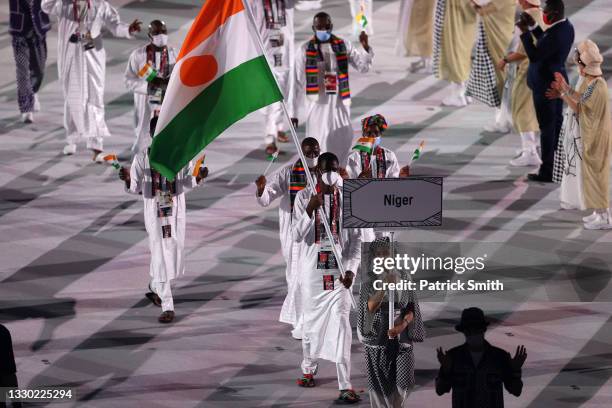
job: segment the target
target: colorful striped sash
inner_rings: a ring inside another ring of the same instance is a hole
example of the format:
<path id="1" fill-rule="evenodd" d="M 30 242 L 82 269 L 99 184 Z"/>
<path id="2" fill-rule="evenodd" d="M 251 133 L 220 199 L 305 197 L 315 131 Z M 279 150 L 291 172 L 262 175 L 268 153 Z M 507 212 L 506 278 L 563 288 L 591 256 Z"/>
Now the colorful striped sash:
<path id="1" fill-rule="evenodd" d="M 341 99 L 350 99 L 350 91 L 348 67 L 348 57 L 346 43 L 341 39 L 332 34 L 331 39 L 331 46 L 336 58 L 338 70 L 337 74 L 338 84 L 338 91 Z M 318 95 L 319 91 L 319 71 L 318 64 L 323 58 L 319 45 L 314 36 L 308 43 L 306 50 L 306 63 L 305 67 L 306 77 L 306 95 Z"/>

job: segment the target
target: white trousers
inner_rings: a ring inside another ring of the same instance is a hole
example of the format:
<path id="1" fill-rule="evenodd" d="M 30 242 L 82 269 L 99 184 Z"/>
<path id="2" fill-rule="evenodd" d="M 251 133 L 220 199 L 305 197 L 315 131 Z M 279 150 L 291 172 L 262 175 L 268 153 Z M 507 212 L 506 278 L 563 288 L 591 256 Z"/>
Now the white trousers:
<path id="1" fill-rule="evenodd" d="M 302 340 L 303 360 L 301 364 L 302 372 L 305 374 L 309 374 L 316 375 L 318 368 L 318 360 L 311 358 L 310 342 L 307 336 L 303 336 Z M 352 389 L 350 378 L 350 360 L 341 359 L 336 365 L 339 390 Z"/>
<path id="2" fill-rule="evenodd" d="M 174 311 L 173 298 L 171 288 L 171 280 L 164 282 L 157 282 L 151 281 L 150 286 L 151 290 L 160 297 L 162 303 L 161 307 L 163 312 L 168 311 Z"/>

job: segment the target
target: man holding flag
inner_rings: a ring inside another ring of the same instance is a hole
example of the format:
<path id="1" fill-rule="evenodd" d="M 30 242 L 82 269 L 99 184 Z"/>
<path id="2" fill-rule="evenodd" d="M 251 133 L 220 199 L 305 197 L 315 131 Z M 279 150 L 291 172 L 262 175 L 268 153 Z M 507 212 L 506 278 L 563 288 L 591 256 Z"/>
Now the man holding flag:
<path id="1" fill-rule="evenodd" d="M 346 160 L 353 138 L 353 131 L 350 118 L 350 103 L 349 64 L 362 73 L 369 71 L 372 63 L 373 53 L 368 41 L 368 35 L 362 32 L 359 38 L 364 51 L 357 50 L 351 43 L 332 34 L 333 25 L 331 18 L 327 13 L 321 12 L 314 17 L 313 28 L 314 36 L 299 48 L 296 54 L 294 74 L 295 85 L 291 87 L 292 93 L 291 101 L 292 121 L 297 128 L 297 112 L 303 104 L 307 113 L 306 126 L 306 136 L 315 138 L 319 141 L 322 151 L 334 153 L 338 158 L 342 167 L 346 164 Z"/>
<path id="2" fill-rule="evenodd" d="M 269 183 L 264 174 L 259 176 L 256 182 L 257 190 L 256 195 L 258 204 L 267 208 L 275 199 L 280 198 L 279 211 L 279 227 L 282 253 L 287 265 L 286 270 L 286 277 L 288 288 L 288 292 L 281 310 L 280 321 L 293 325 L 292 336 L 297 339 L 302 339 L 302 319 L 300 293 L 299 285 L 300 281 L 297 264 L 298 260 L 297 247 L 294 243 L 291 230 L 295 198 L 298 192 L 307 187 L 307 182 L 305 173 L 307 169 L 314 175 L 320 150 L 317 140 L 313 138 L 307 138 L 302 141 L 301 147 L 306 159 L 306 167 L 300 159 L 282 168 L 273 176 Z"/>

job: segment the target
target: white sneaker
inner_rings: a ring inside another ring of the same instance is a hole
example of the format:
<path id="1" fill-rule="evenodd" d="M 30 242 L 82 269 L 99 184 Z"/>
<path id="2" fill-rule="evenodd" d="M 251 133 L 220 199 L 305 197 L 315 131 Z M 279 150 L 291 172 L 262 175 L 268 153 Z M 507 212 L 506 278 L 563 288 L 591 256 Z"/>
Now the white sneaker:
<path id="1" fill-rule="evenodd" d="M 21 114 L 21 120 L 22 122 L 27 124 L 35 122 L 34 121 L 33 112 L 26 112 Z"/>
<path id="2" fill-rule="evenodd" d="M 500 125 L 497 123 L 492 124 L 494 125 L 485 125 L 483 129 L 487 132 L 495 133 L 506 134 L 510 132 L 510 128 L 504 125 Z"/>
<path id="3" fill-rule="evenodd" d="M 583 217 L 582 219 L 585 224 L 591 223 L 596 220 L 597 216 L 597 214 L 594 210 L 593 213 L 591 215 Z"/>
<path id="4" fill-rule="evenodd" d="M 510 161 L 510 166 L 517 167 L 527 167 L 538 166 L 542 164 L 541 160 L 537 154 L 532 148 L 528 150 L 523 150 L 519 156 L 511 160 Z"/>
<path id="5" fill-rule="evenodd" d="M 468 105 L 468 103 L 465 96 L 461 95 L 458 95 L 454 94 L 456 95 L 451 95 L 442 100 L 442 105 L 445 106 L 460 107 L 464 107 Z"/>
<path id="6" fill-rule="evenodd" d="M 35 92 L 34 97 L 34 103 L 33 108 L 34 112 L 39 112 L 41 108 L 39 99 L 37 94 Z"/>
<path id="7" fill-rule="evenodd" d="M 294 7 L 298 10 L 301 11 L 316 10 L 321 8 L 321 0 L 310 1 L 306 1 L 302 0 L 303 1 L 299 1 Z"/>
<path id="8" fill-rule="evenodd" d="M 77 149 L 77 148 L 76 144 L 66 144 L 63 149 L 63 154 L 66 155 L 72 155 L 76 153 Z"/>
<path id="9" fill-rule="evenodd" d="M 612 225 L 610 223 L 609 216 L 607 212 L 599 213 L 595 214 L 595 218 L 590 222 L 584 224 L 584 228 L 590 230 L 603 230 L 612 229 Z"/>
<path id="10" fill-rule="evenodd" d="M 466 99 L 466 103 L 469 105 L 473 104 L 474 100 L 473 97 L 469 96 L 466 96 L 465 99 Z"/>

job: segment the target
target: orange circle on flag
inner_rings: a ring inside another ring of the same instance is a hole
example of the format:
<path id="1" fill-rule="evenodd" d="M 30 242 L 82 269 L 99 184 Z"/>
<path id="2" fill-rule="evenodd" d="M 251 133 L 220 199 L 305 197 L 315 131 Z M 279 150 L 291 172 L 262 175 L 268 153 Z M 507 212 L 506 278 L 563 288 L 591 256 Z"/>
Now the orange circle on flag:
<path id="1" fill-rule="evenodd" d="M 181 81 L 185 86 L 194 87 L 203 85 L 209 82 L 216 76 L 218 69 L 218 65 L 214 56 L 210 55 L 201 55 L 187 58 L 181 65 L 180 72 L 180 77 Z"/>

